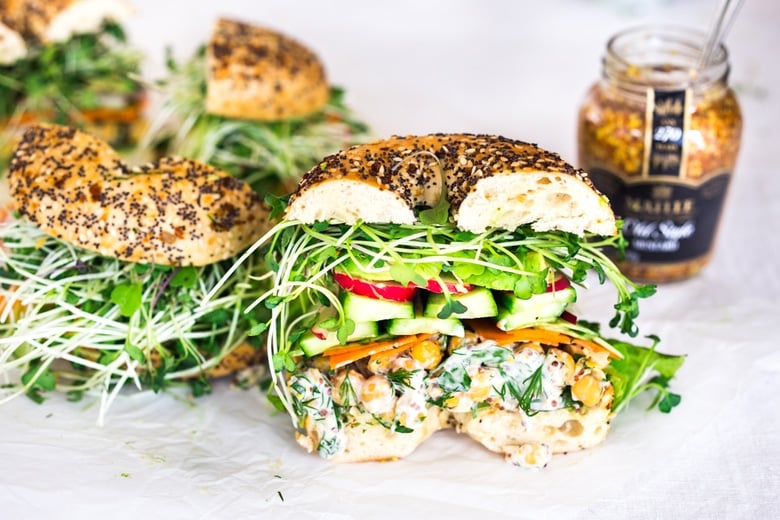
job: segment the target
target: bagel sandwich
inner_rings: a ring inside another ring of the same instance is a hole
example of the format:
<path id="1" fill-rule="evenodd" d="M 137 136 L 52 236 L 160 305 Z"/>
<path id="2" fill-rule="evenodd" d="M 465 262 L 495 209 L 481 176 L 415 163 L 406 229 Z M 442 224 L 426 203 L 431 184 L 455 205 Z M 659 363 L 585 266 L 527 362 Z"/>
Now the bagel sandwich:
<path id="1" fill-rule="evenodd" d="M 25 132 L 12 157 L 7 185 L 11 200 L 0 227 L 0 377 L 6 384 L 0 388 L 0 402 L 25 393 L 40 402 L 46 391 L 59 390 L 74 398 L 89 393 L 101 395 L 100 421 L 124 384 L 132 381 L 137 388 L 159 390 L 178 383 L 188 383 L 196 395 L 208 391 L 211 379 L 232 374 L 259 362 L 263 354 L 258 337 L 248 337 L 252 328 L 267 318 L 264 308 L 246 314 L 244 310 L 261 293 L 252 279 L 265 274 L 262 258 L 252 257 L 242 264 L 236 275 L 206 303 L 205 298 L 233 263 L 232 259 L 270 227 L 268 208 L 248 185 L 208 165 L 187 159 L 164 158 L 140 167 L 130 168 L 107 143 L 72 127 L 34 123 Z"/>
<path id="2" fill-rule="evenodd" d="M 266 336 L 272 379 L 271 399 L 291 416 L 298 444 L 334 462 L 391 460 L 405 457 L 439 429 L 453 428 L 520 466 L 543 468 L 553 455 L 596 446 L 606 438 L 612 417 L 642 390 L 657 389 L 655 405 L 668 412 L 680 399 L 666 387 L 684 359 L 656 352 L 657 338 L 647 347 L 604 337 L 596 324 L 577 317 L 571 304 L 583 301 L 588 281 L 612 285 L 616 294 L 615 313 L 609 324 L 618 336 L 636 337 L 640 299 L 650 296 L 655 287 L 635 284 L 622 275 L 602 249 L 623 246 L 620 228 L 607 199 L 594 188 L 585 172 L 573 168 L 557 155 L 531 144 L 497 136 L 465 134 L 438 134 L 392 138 L 355 146 L 326 157 L 305 174 L 290 199 L 276 202 L 284 217 L 255 247 L 266 249 L 266 261 L 273 274 L 273 287 L 253 304 L 272 309 Z"/>
<path id="3" fill-rule="evenodd" d="M 133 13 L 132 5 L 126 0 L 2 0 L 0 4 L 0 128 L 0 167 L 5 170 L 16 142 L 27 124 L 34 122 L 50 122 L 79 127 L 110 142 L 115 148 L 128 151 L 142 134 L 144 122 L 145 90 L 140 78 L 141 53 L 130 46 L 122 25 Z"/>
<path id="4" fill-rule="evenodd" d="M 247 182 L 260 193 L 287 193 L 293 189 L 301 175 L 323 156 L 353 144 L 367 140 L 368 128 L 344 102 L 344 89 L 329 84 L 324 65 L 316 54 L 303 43 L 276 30 L 232 19 L 220 18 L 216 22 L 209 40 L 186 62 L 178 63 L 170 56 L 168 60 L 169 74 L 162 82 L 163 104 L 143 140 L 146 146 L 206 162 Z"/>

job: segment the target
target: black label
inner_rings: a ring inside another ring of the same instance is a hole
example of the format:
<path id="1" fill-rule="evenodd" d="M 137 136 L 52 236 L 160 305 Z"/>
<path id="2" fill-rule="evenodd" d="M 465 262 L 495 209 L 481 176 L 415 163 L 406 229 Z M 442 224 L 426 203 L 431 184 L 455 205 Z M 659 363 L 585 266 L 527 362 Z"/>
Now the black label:
<path id="1" fill-rule="evenodd" d="M 599 190 L 609 198 L 616 215 L 624 220 L 623 234 L 629 243 L 626 253 L 626 259 L 633 263 L 645 262 L 656 263 L 689 261 L 708 254 L 712 246 L 730 178 L 728 172 L 718 175 L 697 186 L 648 180 L 627 183 L 620 176 L 601 169 L 593 169 L 589 173 L 592 180 Z"/>
<path id="2" fill-rule="evenodd" d="M 648 110 L 652 112 L 647 114 L 649 129 L 649 153 L 646 164 L 648 176 L 680 176 L 683 163 L 683 152 L 687 91 L 655 91 L 651 89 L 648 93 Z"/>

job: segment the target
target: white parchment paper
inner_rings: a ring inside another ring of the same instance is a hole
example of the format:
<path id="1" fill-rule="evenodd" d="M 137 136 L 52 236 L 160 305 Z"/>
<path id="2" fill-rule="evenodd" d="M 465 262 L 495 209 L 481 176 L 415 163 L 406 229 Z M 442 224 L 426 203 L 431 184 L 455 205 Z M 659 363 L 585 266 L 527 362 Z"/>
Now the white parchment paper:
<path id="1" fill-rule="evenodd" d="M 698 278 L 661 287 L 657 295 L 642 304 L 641 331 L 661 336 L 660 350 L 689 355 L 673 386 L 684 400 L 670 415 L 644 411 L 647 400 L 639 400 L 614 421 L 608 439 L 597 449 L 556 457 L 542 472 L 518 469 L 455 432 L 439 432 L 404 461 L 337 466 L 305 452 L 294 443 L 289 418 L 272 412 L 261 392 L 236 390 L 227 382 L 217 383 L 212 394 L 193 401 L 185 394 L 126 393 L 113 404 L 103 428 L 96 426 L 98 407 L 89 399 L 73 404 L 56 395 L 40 406 L 22 397 L 0 407 L 0 518 L 136 519 L 141 518 L 325 518 L 436 518 L 693 519 L 780 518 L 780 346 L 779 342 L 780 246 L 780 174 L 777 163 L 780 70 L 771 64 L 780 42 L 778 3 L 768 0 L 747 2 L 730 36 L 732 78 L 744 110 L 745 136 L 713 262 Z M 390 6 L 347 0 L 332 2 L 239 1 L 201 2 L 136 0 L 139 10 L 129 33 L 149 54 L 149 74 L 159 73 L 163 46 L 171 43 L 182 57 L 204 38 L 217 14 L 228 14 L 268 24 L 295 34 L 320 50 L 334 82 L 347 86 L 348 98 L 380 135 L 432 131 L 485 131 L 538 142 L 574 161 L 576 109 L 588 84 L 597 77 L 604 41 L 616 30 L 650 21 L 671 22 L 707 28 L 716 3 L 702 0 L 670 1 L 535 2 L 399 1 Z M 579 298 L 582 317 L 609 319 L 612 296 L 597 289 Z"/>

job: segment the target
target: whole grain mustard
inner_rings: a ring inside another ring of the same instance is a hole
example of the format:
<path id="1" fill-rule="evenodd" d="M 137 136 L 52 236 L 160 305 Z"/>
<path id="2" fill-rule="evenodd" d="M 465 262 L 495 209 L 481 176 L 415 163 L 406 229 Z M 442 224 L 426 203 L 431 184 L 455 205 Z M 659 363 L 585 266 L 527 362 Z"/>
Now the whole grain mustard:
<path id="1" fill-rule="evenodd" d="M 719 47 L 706 67 L 697 67 L 704 40 L 703 34 L 683 29 L 664 27 L 642 27 L 621 32 L 609 40 L 603 62 L 602 78 L 590 87 L 580 109 L 578 128 L 579 166 L 589 172 L 594 183 L 609 199 L 617 215 L 624 220 L 623 232 L 629 244 L 620 266 L 629 278 L 650 282 L 676 281 L 694 276 L 710 260 L 730 178 L 735 166 L 740 145 L 742 118 L 738 100 L 728 84 L 729 61 L 725 47 Z"/>

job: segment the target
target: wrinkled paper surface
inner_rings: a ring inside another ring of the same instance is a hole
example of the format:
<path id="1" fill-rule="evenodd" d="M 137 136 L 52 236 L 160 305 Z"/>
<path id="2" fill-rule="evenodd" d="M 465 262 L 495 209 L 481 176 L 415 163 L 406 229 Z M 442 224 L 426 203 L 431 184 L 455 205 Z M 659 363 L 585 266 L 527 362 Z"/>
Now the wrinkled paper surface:
<path id="1" fill-rule="evenodd" d="M 780 182 L 776 162 L 779 77 L 766 78 L 764 51 L 780 46 L 777 30 L 768 31 L 776 3 L 748 2 L 733 32 L 732 57 L 746 122 L 746 133 L 713 263 L 693 280 L 661 286 L 657 295 L 641 304 L 640 332 L 661 336 L 660 351 L 689 354 L 672 387 L 683 399 L 670 415 L 645 410 L 649 398 L 638 399 L 614 421 L 608 439 L 598 448 L 556 457 L 541 472 L 513 467 L 464 436 L 449 431 L 437 433 L 408 458 L 398 462 L 334 465 L 294 443 L 289 417 L 274 413 L 259 390 L 238 390 L 226 382 L 216 384 L 213 394 L 193 400 L 182 394 L 125 393 L 111 406 L 104 427 L 97 427 L 98 407 L 93 398 L 72 404 L 55 395 L 40 406 L 23 397 L 0 406 L 0 518 L 186 518 L 360 518 L 673 518 L 780 518 L 780 342 L 778 338 L 780 279 L 780 204 Z M 561 96 L 561 103 L 513 97 L 515 110 L 527 110 L 514 125 L 503 94 L 475 100 L 467 93 L 486 86 L 483 79 L 444 91 L 439 80 L 399 88 L 401 82 L 438 73 L 436 68 L 409 62 L 403 74 L 391 74 L 383 88 L 368 74 L 352 75 L 345 59 L 357 34 L 370 53 L 419 51 L 424 33 L 428 45 L 456 46 L 462 39 L 464 12 L 470 20 L 468 38 L 487 41 L 497 37 L 490 27 L 511 35 L 509 20 L 519 23 L 523 3 L 502 3 L 516 12 L 486 20 L 484 8 L 457 1 L 458 10 L 435 2 L 417 15 L 386 12 L 388 27 L 406 27 L 405 38 L 391 45 L 381 42 L 391 33 L 366 31 L 364 25 L 332 19 L 344 36 L 337 43 L 322 32 L 309 35 L 327 51 L 365 117 L 387 132 L 489 130 L 536 141 L 574 157 L 569 137 L 586 83 L 561 88 L 569 79 L 552 75 L 549 96 Z M 556 30 L 576 29 L 591 46 L 549 39 L 547 24 L 525 24 L 522 42 L 512 40 L 512 56 L 526 45 L 539 49 L 550 43 L 553 62 L 559 66 L 567 53 L 580 51 L 584 76 L 596 78 L 600 53 L 609 32 L 638 22 L 632 13 L 602 5 L 569 1 L 555 9 L 543 2 L 534 13 Z M 267 17 L 248 2 L 225 2 L 225 12 L 270 23 L 274 14 L 291 27 L 302 27 L 285 3 L 269 2 Z M 608 321 L 614 299 L 607 289 L 579 292 L 579 314 L 584 319 Z M 146 22 L 136 21 L 136 36 L 160 42 L 170 31 L 141 30 L 171 22 L 147 12 L 165 6 L 141 1 Z M 715 7 L 708 3 L 662 3 L 669 11 L 703 26 Z M 507 68 L 502 60 L 493 85 L 538 85 L 524 74 L 528 67 Z M 339 2 L 339 8 L 363 17 L 366 4 Z M 409 105 L 405 100 L 415 96 L 427 109 Z M 441 59 L 453 66 L 454 54 L 442 52 Z M 540 65 L 532 55 L 519 56 Z M 194 28 L 185 38 L 192 44 Z"/>

